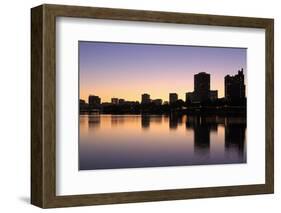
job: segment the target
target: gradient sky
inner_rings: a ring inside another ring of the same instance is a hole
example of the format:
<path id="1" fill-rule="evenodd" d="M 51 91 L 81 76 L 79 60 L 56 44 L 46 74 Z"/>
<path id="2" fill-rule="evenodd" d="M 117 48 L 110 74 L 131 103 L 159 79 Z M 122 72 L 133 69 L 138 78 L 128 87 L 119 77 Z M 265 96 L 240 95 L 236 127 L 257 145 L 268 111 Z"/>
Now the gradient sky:
<path id="1" fill-rule="evenodd" d="M 200 72 L 206 72 L 211 74 L 211 90 L 218 90 L 219 97 L 224 97 L 224 76 L 228 74 L 233 75 L 237 73 L 239 69 L 244 68 L 245 78 L 245 83 L 247 86 L 246 67 L 246 54 L 247 50 L 244 48 L 228 48 L 167 45 L 118 43 L 106 42 L 91 42 L 79 41 L 79 60 L 80 82 L 80 99 L 84 99 L 87 103 L 89 94 L 101 96 L 102 102 L 110 102 L 112 97 L 122 98 L 132 101 L 141 100 L 141 94 L 146 93 L 150 94 L 152 99 L 160 98 L 166 101 L 169 97 L 169 93 L 173 92 L 178 93 L 179 98 L 185 100 L 185 92 L 192 92 L 194 87 L 193 83 L 194 75 Z"/>

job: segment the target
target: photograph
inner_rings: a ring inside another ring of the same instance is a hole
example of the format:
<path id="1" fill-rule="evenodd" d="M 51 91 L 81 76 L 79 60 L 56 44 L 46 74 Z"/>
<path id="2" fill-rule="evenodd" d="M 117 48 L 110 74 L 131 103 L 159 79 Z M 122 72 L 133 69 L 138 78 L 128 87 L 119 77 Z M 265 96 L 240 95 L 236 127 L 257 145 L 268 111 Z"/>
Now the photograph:
<path id="1" fill-rule="evenodd" d="M 110 169 L 202 165 L 229 164 L 247 163 L 247 121 L 246 117 L 247 81 L 247 48 L 153 44 L 124 43 L 110 42 L 78 41 L 79 55 L 79 150 L 79 170 L 87 170 Z"/>
<path id="2" fill-rule="evenodd" d="M 155 5 L 155 10 L 143 7 L 106 7 L 47 4 L 43 4 L 31 8 L 30 30 L 31 40 L 30 69 L 31 116 L 30 135 L 30 185 L 28 189 L 31 204 L 41 208 L 52 208 L 193 199 L 239 196 L 265 194 L 273 194 L 275 189 L 274 182 L 274 39 L 275 19 L 271 16 L 254 14 L 247 16 L 240 8 L 239 13 L 220 15 L 213 4 L 209 5 L 210 10 L 205 13 L 190 13 L 186 10 L 157 9 L 159 4 Z"/>

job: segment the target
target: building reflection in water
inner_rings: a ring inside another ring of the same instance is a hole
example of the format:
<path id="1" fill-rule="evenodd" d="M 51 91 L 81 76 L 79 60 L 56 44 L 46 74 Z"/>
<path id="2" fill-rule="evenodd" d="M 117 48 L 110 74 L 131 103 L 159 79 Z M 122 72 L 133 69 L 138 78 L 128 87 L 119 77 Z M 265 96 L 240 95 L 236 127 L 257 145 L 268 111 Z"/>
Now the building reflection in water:
<path id="1" fill-rule="evenodd" d="M 174 115 L 166 116 L 161 116 L 141 115 L 141 126 L 144 130 L 150 128 L 150 123 L 160 124 L 168 119 L 169 125 L 170 130 L 176 130 L 183 122 L 185 119 L 185 127 L 189 130 L 193 130 L 194 134 L 194 152 L 199 154 L 208 156 L 209 151 L 210 147 L 210 133 L 212 132 L 216 133 L 219 125 L 223 125 L 225 132 L 225 152 L 233 150 L 240 155 L 244 155 L 245 138 L 246 124 L 246 120 L 241 118 L 233 117 L 204 116 L 184 116 L 178 116 Z M 88 116 L 88 124 L 89 128 L 100 128 L 101 119 L 99 114 L 93 114 Z M 122 116 L 111 116 L 111 125 L 112 127 L 120 125 L 126 122 L 126 117 Z M 82 120 L 79 122 L 83 122 Z"/>
<path id="2" fill-rule="evenodd" d="M 183 122 L 183 117 L 185 116 L 180 116 L 171 114 L 169 117 L 169 126 L 170 130 L 176 130 L 180 124 L 181 126 Z"/>
<path id="3" fill-rule="evenodd" d="M 91 114 L 93 115 L 89 115 L 88 118 L 88 127 L 91 128 L 99 128 L 100 126 L 101 121 L 100 119 L 100 115 L 98 114 Z"/>
<path id="4" fill-rule="evenodd" d="M 124 124 L 125 120 L 125 117 L 121 115 L 112 115 L 110 116 L 111 118 L 111 125 L 112 127 L 116 126 L 116 127 L 120 125 Z"/>
<path id="5" fill-rule="evenodd" d="M 171 130 L 176 129 L 177 129 L 178 125 L 178 123 L 177 116 L 172 115 L 170 116 L 169 117 L 169 127 Z"/>
<path id="6" fill-rule="evenodd" d="M 199 155 L 204 158 L 209 158 L 210 148 L 210 131 L 212 130 L 216 130 L 217 126 L 217 124 L 213 121 L 205 117 L 199 116 L 189 116 L 186 121 L 186 128 L 188 129 L 192 129 L 194 132 L 194 154 Z"/>
<path id="7" fill-rule="evenodd" d="M 245 142 L 246 122 L 241 121 L 234 118 L 225 118 L 225 149 L 226 153 L 224 153 L 230 157 L 234 157 L 236 156 L 231 156 L 230 153 L 237 153 L 241 158 L 244 154 Z"/>
<path id="8" fill-rule="evenodd" d="M 150 160 L 142 162 L 143 156 L 152 160 L 152 166 L 158 166 L 157 162 L 163 162 L 158 165 L 199 165 L 214 164 L 237 163 L 246 163 L 246 117 L 230 116 L 195 116 L 185 115 L 181 116 L 173 115 L 105 115 L 93 114 L 80 118 L 80 129 L 86 127 L 85 122 L 89 121 L 87 127 L 105 140 L 104 146 L 96 141 L 89 143 L 94 147 L 92 151 L 96 154 L 90 153 L 86 157 L 95 159 L 94 158 L 99 155 L 97 149 L 101 146 L 100 150 L 111 150 L 110 155 L 116 157 L 122 164 L 119 168 L 134 167 L 134 163 L 147 166 L 146 162 Z M 109 157 L 106 161 L 108 164 L 108 168 L 114 167 L 116 161 L 109 162 Z M 107 128 L 113 128 L 118 131 L 113 131 L 112 133 L 103 131 Z M 127 148 L 136 151 L 134 155 L 125 151 Z M 143 134 L 139 131 L 139 127 L 143 130 L 150 130 Z M 137 140 L 139 142 L 136 147 L 132 142 Z M 104 155 L 101 155 L 97 162 L 102 161 Z M 126 161 L 121 161 L 125 157 L 132 160 Z M 130 134 L 125 133 L 127 128 L 130 129 Z M 84 131 L 83 134 L 90 134 L 91 131 Z M 155 142 L 153 143 L 147 143 L 148 139 Z M 133 133 L 137 137 L 129 138 Z M 138 154 L 141 147 L 143 153 Z M 121 153 L 113 152 L 118 149 Z M 85 165 L 92 164 L 87 161 Z M 115 137 L 111 134 L 118 134 Z M 90 151 L 85 148 L 85 152 Z M 80 159 L 84 159 L 82 154 Z M 124 149 L 124 152 L 119 150 Z"/>
<path id="9" fill-rule="evenodd" d="M 153 115 L 155 116 L 150 116 L 150 121 L 155 124 L 161 124 L 163 121 L 163 116 L 161 115 Z"/>
<path id="10" fill-rule="evenodd" d="M 245 139 L 246 123 L 246 119 L 235 117 L 226 117 L 222 119 L 222 117 L 212 116 L 204 117 L 206 116 L 188 116 L 186 123 L 186 128 L 194 130 L 194 152 L 207 157 L 210 150 L 210 132 L 217 132 L 218 125 L 223 125 L 225 132 L 225 140 L 224 142 L 225 154 L 228 155 L 231 153 L 235 153 L 243 157 L 244 153 Z"/>
<path id="11" fill-rule="evenodd" d="M 149 129 L 150 125 L 150 117 L 152 116 L 148 115 L 141 115 L 141 125 L 142 129 L 147 130 L 145 129 Z"/>

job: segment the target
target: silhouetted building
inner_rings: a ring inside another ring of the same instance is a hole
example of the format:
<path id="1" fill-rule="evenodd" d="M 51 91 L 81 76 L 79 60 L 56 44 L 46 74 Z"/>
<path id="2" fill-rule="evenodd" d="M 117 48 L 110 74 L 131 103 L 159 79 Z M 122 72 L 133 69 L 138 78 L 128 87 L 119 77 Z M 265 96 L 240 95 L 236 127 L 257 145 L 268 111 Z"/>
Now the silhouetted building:
<path id="1" fill-rule="evenodd" d="M 187 92 L 186 95 L 186 102 L 193 102 L 195 100 L 194 96 L 194 92 Z"/>
<path id="2" fill-rule="evenodd" d="M 113 105 L 109 102 L 104 102 L 100 104 L 103 106 L 109 106 Z"/>
<path id="3" fill-rule="evenodd" d="M 95 107 L 100 105 L 101 103 L 101 98 L 99 96 L 91 95 L 88 97 L 88 102 L 90 107 Z"/>
<path id="4" fill-rule="evenodd" d="M 141 103 L 143 104 L 147 104 L 151 102 L 150 95 L 145 93 L 146 94 L 142 94 L 141 99 Z"/>
<path id="5" fill-rule="evenodd" d="M 210 100 L 213 101 L 217 100 L 218 98 L 218 90 L 211 90 L 210 93 Z"/>
<path id="6" fill-rule="evenodd" d="M 194 90 L 195 91 L 186 93 L 186 102 L 200 102 L 213 101 L 217 99 L 218 97 L 218 91 L 216 90 L 210 90 L 210 74 L 204 72 L 200 72 L 200 73 L 194 75 Z"/>
<path id="7" fill-rule="evenodd" d="M 245 88 L 244 79 L 243 68 L 240 70 L 238 70 L 238 74 L 231 76 L 229 75 L 225 76 L 225 96 L 226 100 L 230 101 L 234 101 L 244 99 L 245 97 Z"/>
<path id="8" fill-rule="evenodd" d="M 124 104 L 125 103 L 125 99 L 120 99 L 118 100 L 119 104 Z"/>
<path id="9" fill-rule="evenodd" d="M 118 98 L 111 98 L 111 103 L 114 104 L 118 104 L 119 102 Z"/>
<path id="10" fill-rule="evenodd" d="M 88 109 L 88 105 L 85 101 L 85 100 L 80 99 L 79 102 L 80 111 L 87 111 Z"/>
<path id="11" fill-rule="evenodd" d="M 125 101 L 124 104 L 128 105 L 132 105 L 139 104 L 139 102 L 135 101 Z"/>
<path id="12" fill-rule="evenodd" d="M 174 103 L 178 100 L 178 96 L 177 93 L 170 93 L 169 96 L 169 102 L 170 104 Z"/>
<path id="13" fill-rule="evenodd" d="M 155 103 L 153 104 L 160 106 L 158 105 L 162 105 L 162 99 L 156 99 L 151 101 L 153 102 L 151 103 Z"/>
<path id="14" fill-rule="evenodd" d="M 196 97 L 199 102 L 208 101 L 210 97 L 210 74 L 204 73 L 206 72 L 202 72 L 195 75 L 194 76 L 194 92 Z"/>

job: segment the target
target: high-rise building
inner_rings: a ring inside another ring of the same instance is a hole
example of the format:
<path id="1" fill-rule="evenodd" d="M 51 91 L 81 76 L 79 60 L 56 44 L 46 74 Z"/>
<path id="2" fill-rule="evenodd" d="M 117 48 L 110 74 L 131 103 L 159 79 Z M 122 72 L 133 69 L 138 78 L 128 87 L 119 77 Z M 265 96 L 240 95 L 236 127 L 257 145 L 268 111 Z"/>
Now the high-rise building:
<path id="1" fill-rule="evenodd" d="M 114 104 L 118 104 L 119 102 L 118 98 L 111 98 L 111 103 Z"/>
<path id="2" fill-rule="evenodd" d="M 225 96 L 226 100 L 230 101 L 234 101 L 244 99 L 245 97 L 245 88 L 244 79 L 243 68 L 240 70 L 238 70 L 238 74 L 231 76 L 229 75 L 225 76 Z"/>
<path id="3" fill-rule="evenodd" d="M 216 100 L 218 97 L 218 91 L 216 90 L 210 90 L 210 74 L 204 72 L 200 72 L 200 73 L 194 75 L 194 91 L 192 92 L 187 92 L 186 95 L 186 102 L 199 102 L 212 101 Z"/>
<path id="4" fill-rule="evenodd" d="M 197 73 L 199 74 L 194 75 L 194 92 L 197 100 L 200 102 L 208 101 L 210 98 L 210 74 L 203 72 Z"/>
<path id="5" fill-rule="evenodd" d="M 146 94 L 142 94 L 141 99 L 141 103 L 143 104 L 147 104 L 151 102 L 150 95 L 145 93 Z"/>
<path id="6" fill-rule="evenodd" d="M 194 99 L 194 92 L 187 92 L 186 95 L 186 102 L 192 102 Z"/>
<path id="7" fill-rule="evenodd" d="M 88 102 L 90 107 L 94 107 L 100 105 L 101 103 L 101 98 L 99 96 L 91 95 L 88 97 Z"/>
<path id="8" fill-rule="evenodd" d="M 162 101 L 163 103 L 162 99 L 155 99 L 151 101 L 153 102 L 151 103 L 154 103 L 156 105 L 162 105 Z"/>
<path id="9" fill-rule="evenodd" d="M 176 93 L 170 93 L 169 96 L 169 102 L 170 104 L 175 103 L 178 99 L 178 94 Z"/>
<path id="10" fill-rule="evenodd" d="M 218 90 L 210 90 L 210 100 L 213 101 L 217 100 L 218 98 Z"/>

